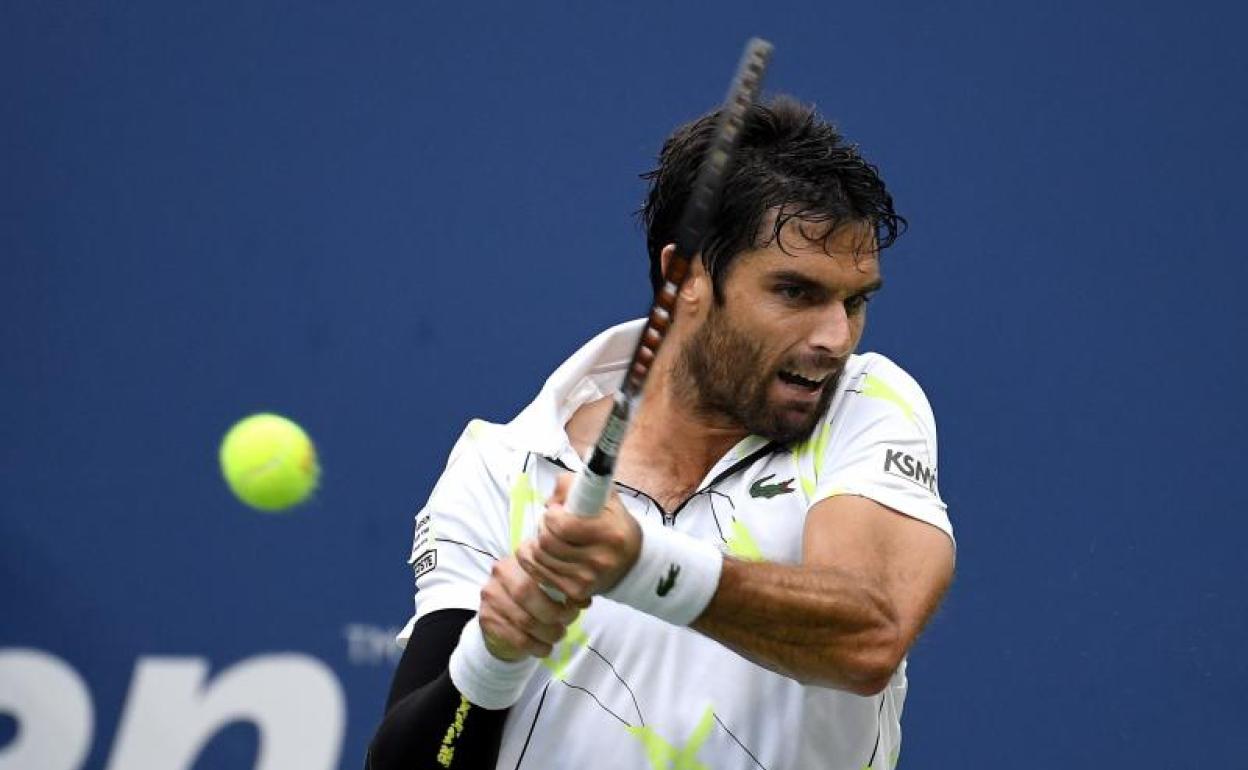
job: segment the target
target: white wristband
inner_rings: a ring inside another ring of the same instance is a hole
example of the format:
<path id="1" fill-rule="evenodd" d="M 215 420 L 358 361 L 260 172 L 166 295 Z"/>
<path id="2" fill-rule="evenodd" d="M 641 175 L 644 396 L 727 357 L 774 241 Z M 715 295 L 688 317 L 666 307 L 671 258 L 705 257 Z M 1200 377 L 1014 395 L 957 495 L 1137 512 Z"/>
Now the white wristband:
<path id="1" fill-rule="evenodd" d="M 709 603 L 718 585 L 723 562 L 723 554 L 713 545 L 647 520 L 642 522 L 642 542 L 638 560 L 624 578 L 604 596 L 676 625 L 688 625 L 698 617 Z"/>
<path id="2" fill-rule="evenodd" d="M 449 660 L 449 673 L 456 688 L 470 703 L 488 710 L 498 710 L 512 707 L 519 699 L 525 686 L 540 663 L 538 659 L 530 657 L 514 662 L 501 660 L 488 651 L 478 619 L 475 615 L 465 626 L 461 633 L 459 641 Z"/>

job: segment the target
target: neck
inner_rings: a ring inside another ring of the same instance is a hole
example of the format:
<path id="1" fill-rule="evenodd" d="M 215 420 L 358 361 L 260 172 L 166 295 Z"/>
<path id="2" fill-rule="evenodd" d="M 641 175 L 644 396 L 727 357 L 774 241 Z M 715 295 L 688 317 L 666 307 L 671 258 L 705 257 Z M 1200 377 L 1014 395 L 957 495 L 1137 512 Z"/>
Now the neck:
<path id="1" fill-rule="evenodd" d="M 721 418 L 715 418 L 699 412 L 693 396 L 675 380 L 670 358 L 660 355 L 647 385 L 643 399 L 624 444 L 624 448 L 641 457 L 660 458 L 671 472 L 679 469 L 681 476 L 696 475 L 695 484 L 704 476 L 707 470 L 748 433 L 743 427 Z M 673 345 L 664 352 L 675 350 Z"/>
<path id="2" fill-rule="evenodd" d="M 713 465 L 749 433 L 743 427 L 699 413 L 685 391 L 674 379 L 672 366 L 676 345 L 666 345 L 654 363 L 639 407 L 634 414 L 617 462 L 616 478 L 622 483 L 645 492 L 669 509 L 694 491 Z M 610 397 L 580 406 L 567 425 L 568 434 L 574 448 L 584 457 L 591 451 L 611 406 Z"/>

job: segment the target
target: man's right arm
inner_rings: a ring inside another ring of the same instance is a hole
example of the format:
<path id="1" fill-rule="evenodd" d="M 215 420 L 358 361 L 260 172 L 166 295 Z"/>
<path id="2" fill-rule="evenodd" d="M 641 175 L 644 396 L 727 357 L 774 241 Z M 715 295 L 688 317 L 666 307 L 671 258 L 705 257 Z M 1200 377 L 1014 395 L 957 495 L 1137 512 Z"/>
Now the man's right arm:
<path id="1" fill-rule="evenodd" d="M 365 770 L 439 766 L 454 768 L 494 768 L 508 709 L 487 710 L 472 703 L 455 686 L 447 666 L 464 628 L 477 614 L 466 609 L 444 609 L 423 616 L 415 623 L 392 684 L 384 718 L 370 746 Z M 565 633 L 567 626 L 588 603 L 563 605 L 553 602 L 512 556 L 497 561 L 481 594 L 480 622 L 490 653 L 506 660 L 519 660 L 529 656 L 544 657 Z"/>
<path id="2" fill-rule="evenodd" d="M 448 463 L 422 509 L 416 515 L 410 562 L 414 573 L 416 593 L 416 616 L 398 637 L 405 650 L 393 679 L 383 718 L 370 744 L 365 766 L 371 770 L 418 767 L 493 768 L 506 711 L 491 712 L 464 704 L 448 673 L 448 663 L 465 625 L 478 613 L 481 589 L 488 581 L 493 563 L 507 554 L 507 498 L 495 475 L 510 459 L 470 424 L 451 450 Z"/>
<path id="3" fill-rule="evenodd" d="M 451 659 L 466 625 L 476 617 L 488 649 L 499 659 L 512 660 L 546 656 L 582 607 L 554 604 L 510 554 L 511 527 L 517 526 L 510 515 L 506 478 L 501 472 L 515 459 L 479 428 L 468 427 L 452 451 L 448 465 L 417 518 L 410 562 L 416 575 L 416 617 L 398 638 L 406 647 L 393 681 L 383 720 L 370 746 L 367 768 L 415 767 L 492 768 L 499 748 L 506 709 L 487 710 L 467 701 L 451 679 Z"/>

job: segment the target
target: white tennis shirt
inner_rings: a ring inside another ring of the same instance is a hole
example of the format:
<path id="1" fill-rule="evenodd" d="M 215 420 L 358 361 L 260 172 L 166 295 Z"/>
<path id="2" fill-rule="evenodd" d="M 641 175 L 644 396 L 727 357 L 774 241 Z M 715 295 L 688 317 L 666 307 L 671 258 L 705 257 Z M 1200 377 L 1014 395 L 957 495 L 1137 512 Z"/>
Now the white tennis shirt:
<path id="1" fill-rule="evenodd" d="M 497 768 L 547 770 L 562 768 L 834 770 L 889 769 L 896 763 L 901 741 L 900 720 L 907 684 L 904 661 L 882 694 L 866 697 L 824 687 L 806 686 L 754 664 L 692 629 L 675 626 L 598 596 L 538 671 L 507 719 Z M 915 380 L 885 357 L 869 353 L 850 357 L 825 417 L 805 443 L 781 449 L 756 436 L 746 437 L 710 470 L 695 494 L 676 511 L 664 512 L 644 494 L 619 486 L 622 502 L 637 518 L 653 518 L 741 558 L 795 564 L 801 562 L 803 526 L 808 510 L 817 502 L 840 493 L 863 496 L 954 535 L 938 488 L 936 431 L 929 403 Z M 415 614 L 398 638 L 405 645 L 417 618 L 448 608 L 476 610 L 492 564 L 533 534 L 558 475 L 583 464 L 570 445 L 564 426 L 578 406 L 615 392 L 643 324 L 636 321 L 610 328 L 584 346 L 552 374 L 536 399 L 506 426 L 472 421 L 453 449 L 446 469 L 416 520 L 411 562 L 416 576 Z"/>

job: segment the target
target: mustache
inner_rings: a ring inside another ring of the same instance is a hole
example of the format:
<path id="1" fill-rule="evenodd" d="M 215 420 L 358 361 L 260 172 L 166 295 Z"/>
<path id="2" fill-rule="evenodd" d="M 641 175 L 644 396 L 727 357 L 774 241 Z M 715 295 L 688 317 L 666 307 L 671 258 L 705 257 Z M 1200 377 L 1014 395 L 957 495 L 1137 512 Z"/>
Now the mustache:
<path id="1" fill-rule="evenodd" d="M 811 356 L 800 356 L 784 360 L 778 365 L 777 369 L 828 370 L 833 374 L 839 373 L 845 365 L 845 359 L 823 355 L 813 355 Z"/>

